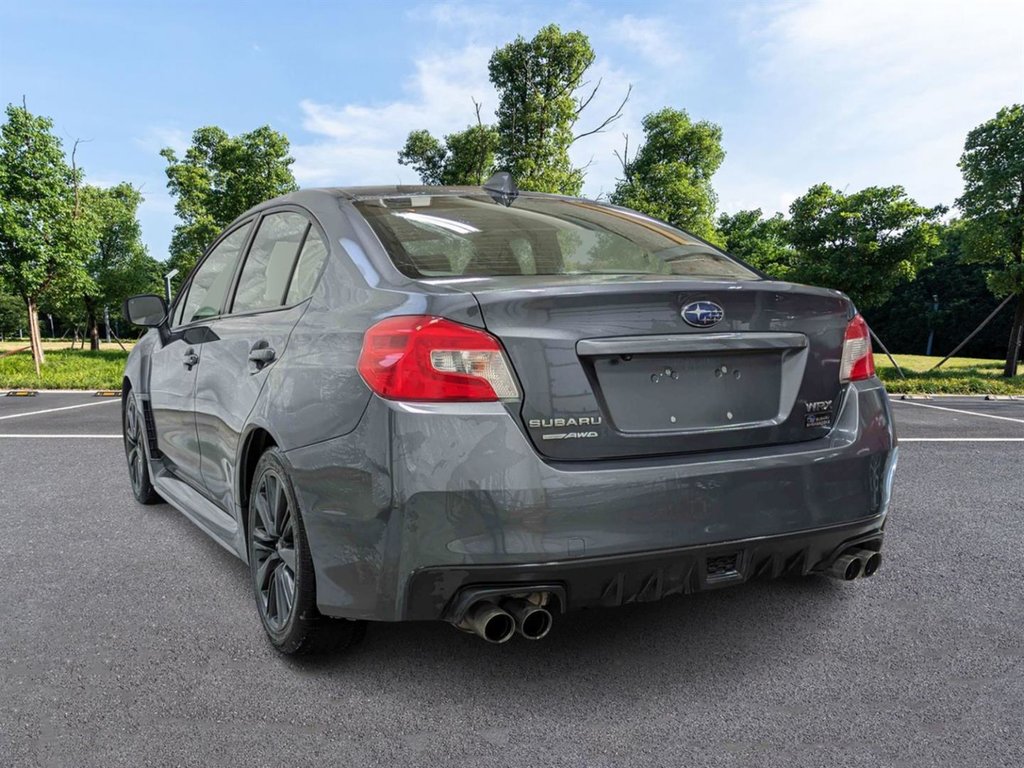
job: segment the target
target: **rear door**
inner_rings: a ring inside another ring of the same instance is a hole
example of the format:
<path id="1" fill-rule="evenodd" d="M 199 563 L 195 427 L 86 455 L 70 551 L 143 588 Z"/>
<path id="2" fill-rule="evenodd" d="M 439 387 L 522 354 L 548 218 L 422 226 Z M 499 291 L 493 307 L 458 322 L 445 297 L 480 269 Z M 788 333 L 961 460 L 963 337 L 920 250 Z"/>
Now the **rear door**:
<path id="1" fill-rule="evenodd" d="M 208 494 L 224 509 L 231 510 L 237 455 L 241 436 L 270 370 L 284 354 L 291 331 L 306 307 L 306 302 L 327 252 L 322 235 L 305 214 L 297 210 L 275 210 L 263 215 L 241 268 L 229 312 L 210 325 L 216 339 L 204 345 L 203 360 L 197 380 L 195 404 L 196 424 L 200 445 L 202 475 Z"/>
<path id="2" fill-rule="evenodd" d="M 157 443 L 167 469 L 180 479 L 198 488 L 203 487 L 200 469 L 200 454 L 194 408 L 195 389 L 202 355 L 210 334 L 210 325 L 215 317 L 221 313 L 239 258 L 252 226 L 251 220 L 240 225 L 221 238 L 198 267 L 175 306 L 171 332 L 168 342 L 152 352 L 149 385 L 150 404 L 157 435 Z"/>

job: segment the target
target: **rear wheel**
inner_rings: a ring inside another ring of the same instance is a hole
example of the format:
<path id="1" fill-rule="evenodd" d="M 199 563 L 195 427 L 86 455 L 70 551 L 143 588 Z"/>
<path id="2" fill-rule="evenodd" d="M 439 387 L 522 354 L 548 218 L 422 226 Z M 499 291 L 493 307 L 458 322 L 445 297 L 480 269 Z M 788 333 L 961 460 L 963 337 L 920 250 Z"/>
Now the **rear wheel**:
<path id="1" fill-rule="evenodd" d="M 123 435 L 130 480 L 134 496 L 140 503 L 148 505 L 157 503 L 161 501 L 151 482 L 145 446 L 145 431 L 143 415 L 134 391 L 129 390 L 123 411 Z"/>
<path id="2" fill-rule="evenodd" d="M 322 616 L 316 608 L 315 577 L 303 523 L 286 467 L 277 448 L 269 448 L 262 456 L 256 468 L 249 500 L 249 560 L 258 611 L 268 637 L 275 648 L 283 654 L 315 654 L 339 651 L 358 642 L 365 632 L 365 622 L 332 619 Z"/>

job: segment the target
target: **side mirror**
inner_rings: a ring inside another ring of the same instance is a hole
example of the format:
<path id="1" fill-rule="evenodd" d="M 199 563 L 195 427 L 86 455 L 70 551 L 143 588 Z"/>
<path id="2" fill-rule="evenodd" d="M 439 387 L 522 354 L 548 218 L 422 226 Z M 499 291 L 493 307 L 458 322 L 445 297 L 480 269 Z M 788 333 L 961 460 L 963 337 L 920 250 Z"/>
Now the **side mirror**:
<path id="1" fill-rule="evenodd" d="M 132 296 L 123 303 L 123 312 L 126 319 L 132 324 L 147 327 L 158 327 L 164 324 L 168 313 L 168 308 L 164 299 L 158 295 L 150 294 Z"/>

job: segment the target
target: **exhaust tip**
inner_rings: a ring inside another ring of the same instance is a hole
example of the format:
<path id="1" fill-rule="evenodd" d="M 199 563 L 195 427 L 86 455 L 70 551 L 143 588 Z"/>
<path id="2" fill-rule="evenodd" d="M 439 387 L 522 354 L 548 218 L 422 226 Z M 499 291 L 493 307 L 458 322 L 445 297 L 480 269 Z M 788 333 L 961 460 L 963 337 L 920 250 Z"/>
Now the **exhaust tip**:
<path id="1" fill-rule="evenodd" d="M 530 640 L 539 640 L 547 636 L 553 626 L 553 618 L 550 612 L 544 607 L 520 598 L 516 598 L 504 602 L 502 606 L 515 620 L 516 628 L 521 636 Z"/>
<path id="2" fill-rule="evenodd" d="M 862 559 L 855 554 L 849 553 L 845 553 L 837 558 L 830 567 L 828 571 L 829 575 L 835 578 L 848 581 L 854 580 L 862 574 L 863 563 Z"/>
<path id="3" fill-rule="evenodd" d="M 506 642 L 514 635 L 516 628 L 516 623 L 511 615 L 492 603 L 480 602 L 473 606 L 468 613 L 466 619 L 468 626 L 473 632 L 486 641 L 495 644 L 501 644 Z"/>
<path id="4" fill-rule="evenodd" d="M 551 629 L 553 624 L 553 620 L 551 615 L 545 608 L 538 608 L 530 612 L 522 621 L 519 626 L 520 633 L 524 638 L 532 640 L 540 640 L 547 636 Z"/>
<path id="5" fill-rule="evenodd" d="M 490 642 L 498 644 L 506 642 L 512 637 L 515 631 L 515 624 L 511 617 L 503 613 L 495 613 L 486 622 L 483 629 L 483 633 L 484 639 Z"/>
<path id="6" fill-rule="evenodd" d="M 861 577 L 869 577 L 875 574 L 881 565 L 882 561 L 882 556 L 881 552 L 869 550 L 857 550 L 854 554 L 863 560 L 863 567 Z"/>

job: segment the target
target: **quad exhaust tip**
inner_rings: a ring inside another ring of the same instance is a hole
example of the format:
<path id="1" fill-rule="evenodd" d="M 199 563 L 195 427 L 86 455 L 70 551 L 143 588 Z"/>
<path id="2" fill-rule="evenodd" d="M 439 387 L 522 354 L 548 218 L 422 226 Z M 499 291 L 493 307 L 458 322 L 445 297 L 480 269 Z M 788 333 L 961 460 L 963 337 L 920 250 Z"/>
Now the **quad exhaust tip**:
<path id="1" fill-rule="evenodd" d="M 827 571 L 828 575 L 841 580 L 850 581 L 860 577 L 869 577 L 875 574 L 881 565 L 882 559 L 881 553 L 877 551 L 857 548 L 850 548 L 834 560 Z"/>
<path id="2" fill-rule="evenodd" d="M 549 634 L 553 625 L 553 616 L 544 606 L 523 597 L 503 598 L 499 604 L 492 599 L 482 599 L 472 603 L 462 620 L 455 623 L 458 628 L 472 633 L 486 641 L 495 644 L 505 643 L 516 633 L 529 640 L 541 640 Z"/>
<path id="3" fill-rule="evenodd" d="M 869 577 L 875 574 L 881 565 L 882 558 L 881 552 L 862 549 L 858 549 L 853 553 L 861 559 L 863 564 L 861 574 L 862 577 Z"/>

